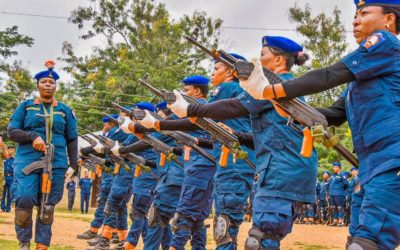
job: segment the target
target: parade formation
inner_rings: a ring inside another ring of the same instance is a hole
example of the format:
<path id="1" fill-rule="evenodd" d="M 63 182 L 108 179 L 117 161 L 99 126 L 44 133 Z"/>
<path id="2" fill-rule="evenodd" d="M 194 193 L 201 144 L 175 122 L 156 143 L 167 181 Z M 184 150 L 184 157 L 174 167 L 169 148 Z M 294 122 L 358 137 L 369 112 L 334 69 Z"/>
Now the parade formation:
<path id="1" fill-rule="evenodd" d="M 73 209 L 76 187 L 80 188 L 80 212 L 87 215 L 91 195 L 98 197 L 94 216 L 86 231 L 79 232 L 76 239 L 88 241 L 88 249 L 104 250 L 137 249 L 140 237 L 146 250 L 184 250 L 188 242 L 193 250 L 207 249 L 207 230 L 213 229 L 213 239 L 218 250 L 238 250 L 238 242 L 244 242 L 245 250 L 264 250 L 281 249 L 280 243 L 294 229 L 292 224 L 322 224 L 333 227 L 349 226 L 349 232 L 345 249 L 352 250 L 396 249 L 400 243 L 400 42 L 396 36 L 400 33 L 400 0 L 355 0 L 354 35 L 359 47 L 328 67 L 310 71 L 297 78 L 292 72 L 292 67 L 304 65 L 309 58 L 300 43 L 278 34 L 260 37 L 260 56 L 250 61 L 240 54 L 207 47 L 198 40 L 198 28 L 183 38 L 199 53 L 207 53 L 213 61 L 212 75 L 189 74 L 180 81 L 182 91 L 153 88 L 151 75 L 144 74 L 137 84 L 160 101 L 153 103 L 145 101 L 124 105 L 116 101 L 102 117 L 102 132 L 79 129 L 79 120 L 70 107 L 55 98 L 59 76 L 52 61 L 45 62 L 46 69 L 35 75 L 39 97 L 21 102 L 11 116 L 7 129 L 8 138 L 18 146 L 6 145 L 0 136 L 0 164 L 1 211 L 11 212 L 11 201 L 15 202 L 15 229 L 20 250 L 29 250 L 34 241 L 37 250 L 49 249 L 52 237 L 52 225 L 57 222 L 54 213 L 66 186 L 68 191 L 68 211 Z M 330 107 L 310 107 L 305 96 L 343 85 L 347 84 L 341 96 Z M 332 164 L 333 173 L 325 170 L 318 180 L 318 153 L 314 147 L 319 142 L 342 157 Z M 329 126 L 338 126 L 348 121 L 354 145 L 354 153 L 345 148 L 329 130 Z M 246 238 L 238 237 L 239 229 L 244 220 L 253 222 Z M 93 175 L 101 182 L 98 192 L 94 194 L 95 186 Z M 351 171 L 341 171 L 345 161 Z M 213 220 L 211 226 L 204 221 L 211 216 Z M 78 141 L 87 141 L 83 147 Z"/>

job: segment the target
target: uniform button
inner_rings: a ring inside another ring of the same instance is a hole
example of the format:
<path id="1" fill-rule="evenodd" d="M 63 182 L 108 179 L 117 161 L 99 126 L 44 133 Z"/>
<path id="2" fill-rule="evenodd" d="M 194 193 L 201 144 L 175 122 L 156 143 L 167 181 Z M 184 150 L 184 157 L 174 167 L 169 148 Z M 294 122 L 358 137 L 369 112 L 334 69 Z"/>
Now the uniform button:
<path id="1" fill-rule="evenodd" d="M 358 61 L 352 61 L 353 66 L 354 65 L 357 65 L 358 63 Z"/>

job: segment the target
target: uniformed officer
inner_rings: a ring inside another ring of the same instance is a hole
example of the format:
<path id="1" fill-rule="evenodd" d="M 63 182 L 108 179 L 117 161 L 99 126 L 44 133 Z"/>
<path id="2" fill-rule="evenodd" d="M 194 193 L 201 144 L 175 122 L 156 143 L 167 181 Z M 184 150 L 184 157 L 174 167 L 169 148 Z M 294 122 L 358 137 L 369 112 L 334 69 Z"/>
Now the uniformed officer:
<path id="1" fill-rule="evenodd" d="M 110 193 L 111 184 L 113 177 L 111 173 L 103 172 L 101 182 L 100 192 L 98 200 L 98 205 L 95 211 L 93 219 L 88 230 L 81 234 L 77 235 L 77 239 L 93 240 L 90 244 L 94 245 L 97 244 L 98 238 L 97 238 L 99 230 L 102 226 L 105 218 L 104 211 L 109 193 Z M 122 133 L 118 130 L 118 126 L 111 118 L 107 116 L 102 116 L 103 127 L 102 132 L 105 137 L 112 139 L 120 139 Z M 91 146 L 80 150 L 83 155 L 95 152 Z M 114 167 L 106 160 L 106 165 L 112 169 Z M 118 115 L 111 115 L 114 119 L 118 119 Z"/>
<path id="2" fill-rule="evenodd" d="M 279 249 L 281 240 L 291 231 L 295 214 L 302 202 L 311 203 L 316 202 L 316 194 L 315 183 L 317 176 L 317 154 L 314 149 L 311 157 L 307 158 L 300 156 L 303 135 L 287 125 L 287 119 L 278 114 L 271 103 L 267 101 L 258 101 L 251 97 L 248 93 L 244 92 L 235 99 L 224 100 L 204 105 L 194 104 L 188 104 L 177 93 L 177 100 L 174 104 L 170 105 L 170 109 L 179 116 L 200 117 L 207 117 L 215 119 L 226 119 L 251 114 L 252 131 L 253 136 L 246 141 L 250 146 L 254 140 L 254 145 L 257 156 L 257 172 L 259 176 L 257 190 L 254 200 L 254 208 L 253 227 L 249 232 L 249 236 L 245 244 L 245 249 Z M 292 79 L 293 75 L 289 72 L 294 64 L 300 65 L 304 64 L 308 57 L 303 51 L 301 46 L 288 38 L 282 37 L 265 36 L 262 40 L 262 49 L 261 56 L 262 66 L 266 67 L 278 74 L 284 80 Z M 226 188 L 236 189 L 236 185 L 229 184 Z M 244 134 L 236 132 L 239 137 Z"/>
<path id="3" fill-rule="evenodd" d="M 125 245 L 125 249 L 135 249 L 139 241 L 140 235 L 145 243 L 148 230 L 148 222 L 146 216 L 153 201 L 154 190 L 157 184 L 159 178 L 162 171 L 153 168 L 151 172 L 142 172 L 140 176 L 133 179 L 133 197 L 131 209 L 129 216 L 132 222 L 131 226 L 129 230 Z M 142 148 L 138 149 L 134 146 L 139 145 L 140 141 L 122 148 L 117 153 L 123 154 L 133 152 L 146 159 L 146 160 L 158 162 L 159 157 L 154 150 L 147 145 L 145 149 Z M 148 102 L 140 102 L 135 105 L 135 108 L 156 112 L 154 105 Z"/>
<path id="4" fill-rule="evenodd" d="M 76 183 L 74 178 L 71 178 L 67 184 L 68 196 L 68 210 L 71 212 L 74 204 L 76 189 Z"/>
<path id="5" fill-rule="evenodd" d="M 204 221 L 209 215 L 212 202 L 213 179 L 216 169 L 214 163 L 208 160 L 199 154 L 193 151 L 190 156 L 184 163 L 185 168 L 183 180 L 182 190 L 176 198 L 175 206 L 177 206 L 175 215 L 171 223 L 172 227 L 175 232 L 171 244 L 171 249 L 176 249 L 180 250 L 184 249 L 187 242 L 191 239 L 192 249 L 205 249 L 207 240 L 206 230 L 204 225 Z M 182 80 L 183 86 L 183 90 L 186 95 L 196 99 L 201 103 L 206 103 L 206 99 L 209 87 L 209 79 L 200 75 L 191 75 Z M 178 130 L 183 129 L 188 130 L 188 128 L 182 125 L 182 121 L 188 119 L 159 121 L 147 115 L 144 120 L 138 121 L 147 128 L 155 128 L 158 130 Z M 200 140 L 210 140 L 210 135 L 196 127 L 196 130 L 188 133 Z M 147 245 L 144 249 L 156 249 L 151 245 Z M 203 149 L 211 154 L 212 149 Z"/>
<path id="6" fill-rule="evenodd" d="M 328 206 L 329 197 L 328 192 L 329 194 L 329 186 L 330 172 L 328 171 L 324 171 L 323 173 L 322 180 L 320 183 L 319 207 L 322 218 L 321 221 L 327 221 L 328 219 L 328 214 L 329 204 Z"/>
<path id="7" fill-rule="evenodd" d="M 0 197 L 4 196 L 3 195 L 3 188 L 5 183 L 4 168 L 4 160 L 2 159 L 7 159 L 8 157 L 8 151 L 6 146 L 3 141 L 2 135 L 0 135 Z"/>
<path id="8" fill-rule="evenodd" d="M 4 212 L 9 212 L 11 211 L 11 207 L 12 199 L 10 189 L 14 179 L 14 166 L 13 168 L 14 160 L 14 156 L 15 150 L 14 146 L 10 145 L 12 146 L 8 146 L 8 154 L 9 158 L 8 159 L 4 161 L 4 170 L 5 182 L 3 190 L 3 194 L 1 204 L 1 210 Z"/>
<path id="9" fill-rule="evenodd" d="M 16 204 L 15 221 L 15 227 L 19 243 L 20 249 L 29 249 L 32 232 L 32 217 L 33 207 L 39 205 L 41 174 L 40 172 L 33 172 L 29 175 L 25 175 L 22 170 L 31 163 L 39 160 L 44 155 L 46 147 L 46 143 L 54 145 L 54 158 L 52 164 L 52 183 L 50 195 L 48 201 L 44 206 L 42 219 L 38 215 L 36 220 L 35 235 L 36 249 L 48 249 L 52 235 L 51 230 L 54 214 L 54 207 L 62 198 L 64 187 L 64 178 L 67 170 L 67 176 L 71 177 L 77 165 L 78 145 L 77 121 L 73 112 L 68 106 L 58 101 L 53 97 L 56 90 L 56 82 L 59 78 L 58 74 L 53 70 L 54 62 L 46 61 L 47 70 L 37 73 L 35 76 L 39 93 L 39 97 L 22 102 L 16 109 L 12 116 L 8 125 L 8 130 L 9 138 L 18 143 L 14 166 L 15 181 L 12 188 L 12 194 Z M 44 116 L 48 116 L 48 121 L 49 137 L 46 139 L 46 126 Z M 69 160 L 70 168 L 68 168 L 67 154 Z"/>
<path id="10" fill-rule="evenodd" d="M 79 182 L 79 186 L 81 190 L 80 195 L 81 195 L 80 204 L 81 213 L 83 214 L 83 213 L 87 214 L 88 212 L 89 202 L 91 191 L 92 184 L 92 180 L 93 179 L 89 178 L 89 173 L 90 172 L 86 171 L 85 172 L 84 178 L 81 178 Z"/>
<path id="11" fill-rule="evenodd" d="M 353 25 L 354 35 L 359 47 L 338 62 L 326 68 L 310 72 L 297 79 L 280 84 L 269 85 L 269 79 L 263 78 L 258 80 L 251 76 L 248 81 L 242 81 L 243 87 L 253 96 L 259 99 L 269 99 L 285 97 L 289 98 L 316 93 L 338 86 L 345 83 L 349 83 L 341 97 L 329 108 L 320 110 L 327 118 L 330 125 L 339 125 L 347 119 L 352 133 L 353 143 L 360 162 L 359 178 L 362 189 L 357 195 L 353 195 L 352 207 L 359 207 L 351 211 L 358 214 L 352 217 L 350 235 L 348 242 L 348 249 L 394 249 L 400 244 L 400 228 L 398 224 L 400 217 L 400 180 L 398 173 L 400 169 L 400 158 L 398 151 L 400 144 L 400 129 L 397 114 L 400 109 L 398 102 L 400 76 L 398 54 L 400 43 L 396 36 L 400 31 L 398 23 L 400 18 L 400 0 L 354 0 L 357 9 Z M 263 72 L 258 68 L 251 74 L 260 76 Z"/>
<path id="12" fill-rule="evenodd" d="M 333 221 L 332 226 L 343 226 L 344 211 L 345 207 L 346 199 L 346 193 L 348 186 L 348 182 L 341 173 L 341 168 L 342 166 L 340 162 L 332 162 L 333 168 L 333 174 L 330 179 L 329 186 L 329 191 L 331 210 L 333 214 Z"/>

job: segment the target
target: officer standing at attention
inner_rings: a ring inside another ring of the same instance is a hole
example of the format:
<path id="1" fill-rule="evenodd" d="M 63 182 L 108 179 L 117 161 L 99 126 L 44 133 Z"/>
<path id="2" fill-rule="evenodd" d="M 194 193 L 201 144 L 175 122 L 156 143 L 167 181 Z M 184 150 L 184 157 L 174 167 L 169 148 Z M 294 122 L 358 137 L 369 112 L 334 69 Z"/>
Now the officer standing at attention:
<path id="1" fill-rule="evenodd" d="M 11 210 L 11 205 L 12 201 L 11 196 L 11 185 L 13 184 L 14 176 L 14 166 L 13 168 L 14 160 L 14 156 L 15 150 L 14 146 L 9 146 L 8 149 L 8 153 L 9 157 L 8 159 L 4 161 L 4 170 L 5 182 L 3 190 L 3 194 L 1 202 L 1 210 L 4 212 L 10 212 Z"/>
<path id="2" fill-rule="evenodd" d="M 13 196 L 16 205 L 15 214 L 15 226 L 20 250 L 29 250 L 32 234 L 32 215 L 34 206 L 39 206 L 40 199 L 41 172 L 33 172 L 27 176 L 21 171 L 28 165 L 41 159 L 46 151 L 46 143 L 54 145 L 54 157 L 52 163 L 52 185 L 48 202 L 44 207 L 42 219 L 37 215 L 36 220 L 35 235 L 36 249 L 44 250 L 49 248 L 52 234 L 51 229 L 53 221 L 55 205 L 60 201 L 63 195 L 65 174 L 70 178 L 77 168 L 78 142 L 77 122 L 73 111 L 66 105 L 53 98 L 56 90 L 56 82 L 59 78 L 58 74 L 53 70 L 54 62 L 49 60 L 45 65 L 49 69 L 35 74 L 39 97 L 22 102 L 15 110 L 8 125 L 8 134 L 10 139 L 18 143 L 14 166 L 15 182 L 13 188 Z M 48 116 L 49 138 L 46 138 L 46 125 L 44 115 Z M 71 167 L 68 168 L 67 156 Z"/>
<path id="3" fill-rule="evenodd" d="M 327 118 L 330 125 L 339 125 L 347 120 L 352 133 L 353 143 L 360 162 L 359 176 L 361 188 L 360 192 L 353 195 L 352 208 L 352 218 L 350 226 L 350 236 L 347 242 L 348 249 L 395 249 L 400 243 L 400 229 L 399 225 L 400 217 L 400 157 L 399 153 L 400 143 L 400 129 L 398 116 L 400 109 L 399 101 L 400 89 L 400 67 L 399 62 L 400 40 L 396 37 L 400 32 L 400 0 L 355 0 L 356 12 L 353 24 L 354 37 L 360 46 L 338 62 L 326 68 L 311 71 L 299 78 L 282 83 L 272 85 L 263 75 L 262 69 L 256 67 L 248 80 L 240 83 L 254 98 L 261 99 L 292 98 L 316 93 L 330 89 L 345 83 L 349 83 L 341 97 L 329 108 L 319 109 Z"/>
<path id="4" fill-rule="evenodd" d="M 87 214 L 88 212 L 89 202 L 91 191 L 92 184 L 92 180 L 93 179 L 89 178 L 89 174 L 88 171 L 85 171 L 85 175 L 83 179 L 82 177 L 79 182 L 79 186 L 81 190 L 80 195 L 81 193 L 80 205 L 81 213 L 84 214 L 84 213 Z"/>
<path id="5" fill-rule="evenodd" d="M 321 214 L 322 218 L 319 220 L 323 221 L 327 221 L 328 219 L 327 214 L 328 216 L 328 208 L 329 210 L 328 202 L 329 196 L 328 198 L 329 186 L 330 172 L 328 171 L 324 171 L 323 174 L 323 179 L 320 184 L 320 190 L 319 201 L 320 199 L 319 207 Z"/>
<path id="6" fill-rule="evenodd" d="M 271 249 L 279 249 L 281 240 L 291 232 L 294 219 L 298 210 L 302 203 L 316 203 L 316 193 L 315 182 L 317 178 L 317 153 L 314 149 L 310 158 L 304 158 L 300 154 L 303 138 L 302 134 L 287 125 L 287 119 L 280 116 L 270 101 L 258 101 L 245 92 L 235 98 L 204 104 L 188 104 L 179 93 L 176 93 L 177 101 L 169 106 L 172 111 L 179 116 L 198 117 L 206 117 L 214 119 L 230 119 L 251 114 L 251 121 L 252 129 L 246 130 L 248 134 L 251 130 L 253 137 L 245 133 L 235 132 L 241 142 L 255 147 L 257 162 L 258 185 L 254 200 L 253 219 L 253 227 L 249 232 L 249 237 L 244 245 L 246 250 Z M 293 75 L 289 72 L 293 65 L 303 65 L 308 58 L 299 44 L 285 37 L 265 36 L 262 40 L 261 60 L 263 66 L 278 74 L 284 80 L 292 79 Z M 232 189 L 237 189 L 231 182 L 228 186 Z"/>
<path id="7" fill-rule="evenodd" d="M 333 212 L 333 216 L 334 220 L 333 221 L 332 226 L 343 226 L 344 210 L 346 202 L 346 194 L 348 186 L 348 182 L 341 173 L 341 168 L 342 166 L 340 162 L 333 162 L 333 174 L 330 180 L 329 187 L 329 191 L 331 210 Z"/>
<path id="8" fill-rule="evenodd" d="M 76 188 L 76 183 L 74 178 L 71 178 L 67 184 L 68 196 L 68 210 L 71 212 L 74 204 Z"/>

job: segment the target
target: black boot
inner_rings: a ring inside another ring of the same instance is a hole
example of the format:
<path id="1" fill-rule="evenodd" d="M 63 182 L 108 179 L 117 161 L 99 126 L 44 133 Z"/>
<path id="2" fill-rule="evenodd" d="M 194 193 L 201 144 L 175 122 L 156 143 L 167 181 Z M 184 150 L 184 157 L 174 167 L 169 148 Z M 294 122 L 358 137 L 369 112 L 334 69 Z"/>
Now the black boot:
<path id="1" fill-rule="evenodd" d="M 102 236 L 99 237 L 99 242 L 95 245 L 86 249 L 87 250 L 110 250 L 110 243 L 109 239 L 106 238 Z"/>
<path id="2" fill-rule="evenodd" d="M 19 250 L 30 250 L 30 242 L 24 242 L 20 241 L 19 244 Z"/>
<path id="3" fill-rule="evenodd" d="M 85 231 L 84 233 L 77 235 L 77 238 L 80 239 L 89 240 L 94 238 L 98 236 L 98 234 L 93 232 L 89 230 Z"/>
<path id="4" fill-rule="evenodd" d="M 373 241 L 364 238 L 360 238 L 354 237 L 356 238 L 353 238 L 352 242 L 348 248 L 346 249 L 349 250 L 379 250 L 379 248 L 377 244 Z"/>

